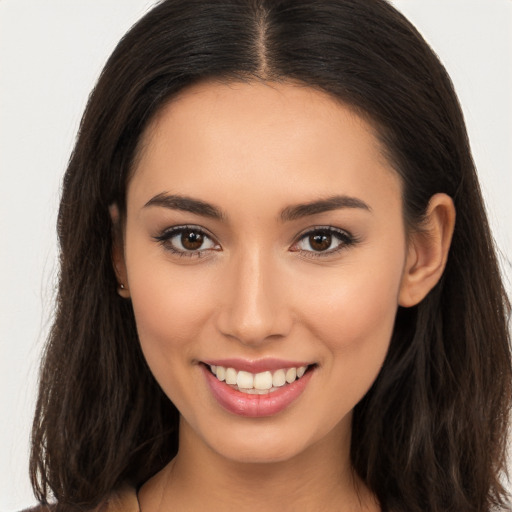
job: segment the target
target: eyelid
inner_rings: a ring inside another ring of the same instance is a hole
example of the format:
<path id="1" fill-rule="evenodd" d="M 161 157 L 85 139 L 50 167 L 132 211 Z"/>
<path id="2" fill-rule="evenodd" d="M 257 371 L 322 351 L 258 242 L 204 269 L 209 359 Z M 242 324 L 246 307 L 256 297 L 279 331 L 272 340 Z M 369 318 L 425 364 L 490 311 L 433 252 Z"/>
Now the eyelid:
<path id="1" fill-rule="evenodd" d="M 207 236 L 213 240 L 215 240 L 215 236 L 207 229 L 199 225 L 193 224 L 178 224 L 180 225 L 175 225 L 167 227 L 161 230 L 159 235 L 157 235 L 153 238 L 161 238 L 168 237 L 168 235 L 173 234 L 186 230 L 196 231 L 201 233 Z"/>
<path id="2" fill-rule="evenodd" d="M 209 231 L 202 227 L 197 225 L 186 224 L 182 225 L 172 226 L 162 230 L 160 234 L 153 237 L 153 239 L 161 244 L 164 248 L 164 249 L 172 254 L 182 257 L 194 257 L 198 258 L 205 257 L 210 251 L 219 250 L 220 246 L 216 239 Z M 215 246 L 214 248 L 210 248 L 194 250 L 179 250 L 170 243 L 171 239 L 187 230 L 193 231 L 203 235 L 204 237 L 209 239 Z"/>
<path id="3" fill-rule="evenodd" d="M 206 229 L 197 225 L 186 224 L 182 225 L 172 226 L 162 230 L 160 234 L 153 237 L 153 239 L 161 244 L 165 250 L 174 255 L 199 258 L 207 256 L 212 251 L 222 250 L 216 238 Z M 303 257 L 310 258 L 319 258 L 332 256 L 345 249 L 359 242 L 359 239 L 347 230 L 327 225 L 311 226 L 298 235 L 289 250 L 292 252 L 299 252 Z M 201 234 L 212 242 L 216 246 L 208 248 L 195 250 L 182 250 L 175 247 L 170 243 L 171 239 L 186 230 L 194 231 Z M 307 237 L 321 232 L 328 233 L 340 241 L 337 247 L 323 251 L 308 250 L 297 248 L 298 244 Z"/>
<path id="4" fill-rule="evenodd" d="M 319 258 L 332 256 L 359 242 L 359 239 L 347 230 L 327 225 L 323 225 L 319 226 L 314 226 L 309 228 L 298 235 L 293 243 L 291 250 L 293 252 L 299 252 L 303 257 L 310 258 Z M 341 242 L 336 248 L 324 251 L 317 251 L 295 248 L 303 239 L 320 232 L 326 232 L 337 238 Z"/>

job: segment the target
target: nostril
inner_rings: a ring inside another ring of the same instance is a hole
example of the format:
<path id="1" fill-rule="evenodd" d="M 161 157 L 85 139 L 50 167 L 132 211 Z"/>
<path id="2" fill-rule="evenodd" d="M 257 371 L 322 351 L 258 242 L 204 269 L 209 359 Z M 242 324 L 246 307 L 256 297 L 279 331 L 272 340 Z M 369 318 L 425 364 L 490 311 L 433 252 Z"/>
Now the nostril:
<path id="1" fill-rule="evenodd" d="M 241 344 L 250 346 L 277 341 L 285 337 L 290 335 L 293 323 L 292 318 L 286 311 L 276 311 L 276 308 L 269 308 L 265 311 L 243 310 L 243 305 L 237 305 L 232 308 L 227 308 L 217 317 L 217 329 L 225 336 L 236 340 Z"/>

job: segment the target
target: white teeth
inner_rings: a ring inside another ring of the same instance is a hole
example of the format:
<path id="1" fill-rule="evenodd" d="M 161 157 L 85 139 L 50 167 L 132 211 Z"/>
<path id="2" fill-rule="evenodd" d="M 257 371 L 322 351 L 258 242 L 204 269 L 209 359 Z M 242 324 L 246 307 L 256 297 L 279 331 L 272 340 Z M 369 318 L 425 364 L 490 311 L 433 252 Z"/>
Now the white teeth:
<path id="1" fill-rule="evenodd" d="M 217 366 L 214 373 L 215 373 L 218 379 L 218 380 L 222 381 L 225 380 L 226 369 L 225 368 L 221 366 Z M 212 370 L 213 372 L 213 367 Z"/>
<path id="2" fill-rule="evenodd" d="M 273 384 L 273 380 L 272 375 L 270 371 L 259 373 L 254 375 L 253 386 L 255 390 L 269 390 Z"/>
<path id="3" fill-rule="evenodd" d="M 237 371 L 232 368 L 227 368 L 225 372 L 226 376 L 226 383 L 234 385 L 237 384 Z"/>
<path id="4" fill-rule="evenodd" d="M 286 376 L 284 368 L 279 370 L 275 371 L 272 377 L 272 382 L 274 387 L 279 387 L 283 386 L 286 382 Z"/>
<path id="5" fill-rule="evenodd" d="M 237 376 L 236 383 L 237 384 L 239 388 L 248 389 L 254 388 L 253 387 L 254 378 L 253 374 L 245 371 L 239 371 Z"/>
<path id="6" fill-rule="evenodd" d="M 286 380 L 288 383 L 292 383 L 296 378 L 297 374 L 297 372 L 296 368 L 289 368 L 286 372 Z"/>
<path id="7" fill-rule="evenodd" d="M 240 390 L 243 392 L 247 394 L 256 394 L 260 395 L 267 394 L 273 390 L 275 391 L 274 387 L 270 389 L 261 390 L 259 389 L 246 389 Z"/>
<path id="8" fill-rule="evenodd" d="M 307 370 L 307 366 L 296 368 L 279 369 L 273 372 L 266 371 L 255 374 L 245 371 L 238 371 L 233 368 L 227 368 L 217 365 L 211 365 L 210 368 L 219 381 L 224 381 L 228 384 L 238 387 L 239 390 L 250 394 L 264 394 L 275 391 L 286 384 L 291 384 L 297 379 L 301 378 Z"/>

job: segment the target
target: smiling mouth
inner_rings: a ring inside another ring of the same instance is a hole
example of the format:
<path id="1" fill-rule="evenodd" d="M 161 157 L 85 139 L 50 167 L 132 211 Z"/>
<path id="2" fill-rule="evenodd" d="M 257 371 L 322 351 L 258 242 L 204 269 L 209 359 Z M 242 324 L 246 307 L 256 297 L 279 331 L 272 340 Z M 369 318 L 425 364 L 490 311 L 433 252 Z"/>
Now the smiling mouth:
<path id="1" fill-rule="evenodd" d="M 307 371 L 316 365 L 308 365 L 304 366 L 278 369 L 272 372 L 266 371 L 258 373 L 253 373 L 224 366 L 204 364 L 219 381 L 224 382 L 234 389 L 242 393 L 262 395 L 274 392 L 302 378 Z"/>

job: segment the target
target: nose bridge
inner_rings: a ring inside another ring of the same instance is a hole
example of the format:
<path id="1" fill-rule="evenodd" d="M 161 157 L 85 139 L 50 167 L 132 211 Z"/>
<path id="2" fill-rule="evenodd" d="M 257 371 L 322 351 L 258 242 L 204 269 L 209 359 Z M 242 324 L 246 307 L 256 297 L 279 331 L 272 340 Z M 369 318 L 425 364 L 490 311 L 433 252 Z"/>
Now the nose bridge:
<path id="1" fill-rule="evenodd" d="M 245 247 L 233 255 L 226 270 L 229 276 L 225 281 L 224 298 L 219 318 L 219 327 L 223 334 L 236 338 L 244 344 L 258 344 L 272 337 L 286 335 L 290 327 L 290 320 L 282 292 L 282 284 L 279 278 L 278 263 L 269 251 L 254 245 L 250 248 Z"/>

